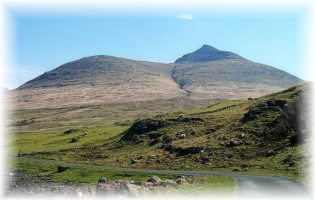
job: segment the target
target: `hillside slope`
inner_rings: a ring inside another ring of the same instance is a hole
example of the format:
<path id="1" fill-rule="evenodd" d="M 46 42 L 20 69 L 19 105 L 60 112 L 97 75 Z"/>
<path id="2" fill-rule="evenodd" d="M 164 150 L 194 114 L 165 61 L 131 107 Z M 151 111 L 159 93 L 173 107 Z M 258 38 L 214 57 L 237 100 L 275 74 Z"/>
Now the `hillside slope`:
<path id="1" fill-rule="evenodd" d="M 205 108 L 196 109 L 173 113 L 168 113 L 145 119 L 137 120 L 127 129 L 120 134 L 97 146 L 87 146 L 79 148 L 64 149 L 59 151 L 25 154 L 23 156 L 33 156 L 43 158 L 62 160 L 69 162 L 76 161 L 124 167 L 163 169 L 180 169 L 226 171 L 236 171 L 284 175 L 299 178 L 305 177 L 309 171 L 309 156 L 308 151 L 310 143 L 310 114 L 309 110 L 310 90 L 310 85 L 302 85 L 277 93 L 256 99 L 237 101 L 224 101 Z M 80 140 L 84 140 L 84 129 L 79 129 L 70 136 L 80 135 Z"/>
<path id="2" fill-rule="evenodd" d="M 233 53 L 219 50 L 207 45 L 204 45 L 198 50 L 189 54 L 184 55 L 183 57 L 175 61 L 175 65 L 172 76 L 177 83 L 195 99 L 207 99 L 211 98 L 226 99 L 245 99 L 249 97 L 257 97 L 282 90 L 302 83 L 302 80 L 292 75 L 278 69 L 265 65 L 249 61 Z"/>
<path id="3" fill-rule="evenodd" d="M 172 67 L 169 65 L 159 63 L 145 62 L 107 56 L 92 56 L 65 64 L 34 79 L 17 88 L 13 93 L 16 100 L 16 107 L 20 109 L 31 108 L 56 108 L 74 106 L 86 106 L 126 102 L 146 101 L 154 99 L 162 99 L 175 98 L 185 94 L 173 80 L 170 75 Z"/>

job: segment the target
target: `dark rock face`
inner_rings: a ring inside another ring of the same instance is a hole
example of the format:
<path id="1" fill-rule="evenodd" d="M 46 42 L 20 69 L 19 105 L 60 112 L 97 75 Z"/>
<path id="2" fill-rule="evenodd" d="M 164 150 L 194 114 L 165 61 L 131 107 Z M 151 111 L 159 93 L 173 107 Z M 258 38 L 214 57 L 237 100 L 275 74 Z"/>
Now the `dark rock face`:
<path id="1" fill-rule="evenodd" d="M 244 116 L 241 121 L 244 123 L 251 121 L 255 119 L 262 113 L 266 111 L 281 111 L 279 110 L 284 109 L 289 106 L 286 100 L 277 99 L 279 100 L 269 100 L 249 109 L 249 111 L 248 112 L 244 114 Z"/>
<path id="2" fill-rule="evenodd" d="M 126 133 L 122 138 L 122 140 L 132 140 L 134 136 L 138 136 L 144 133 L 145 133 L 159 129 L 165 126 L 166 124 L 166 122 L 161 120 L 145 119 L 144 120 L 140 120 L 136 122 L 128 129 Z"/>
<path id="3" fill-rule="evenodd" d="M 191 154 L 195 154 L 204 152 L 204 148 L 202 147 L 189 147 L 185 148 L 175 147 L 173 145 L 167 144 L 165 144 L 161 146 L 161 148 L 171 153 L 177 153 L 178 156 L 188 155 Z"/>
<path id="4" fill-rule="evenodd" d="M 185 55 L 175 61 L 175 63 L 181 63 L 200 62 L 204 62 L 217 60 L 230 59 L 238 59 L 243 58 L 238 55 L 231 52 L 225 51 L 221 51 L 211 46 L 207 45 L 203 45 L 201 48 L 191 53 Z"/>
<path id="5" fill-rule="evenodd" d="M 293 146 L 298 145 L 303 143 L 306 137 L 307 133 L 305 127 L 303 130 L 303 122 L 308 117 L 304 117 L 309 113 L 303 109 L 300 98 L 293 102 L 289 102 L 285 100 L 281 99 L 269 99 L 271 100 L 264 101 L 253 107 L 249 108 L 248 112 L 246 112 L 241 120 L 242 123 L 247 123 L 252 122 L 254 125 L 258 123 L 264 123 L 259 125 L 265 127 L 263 132 L 257 134 L 261 137 L 261 141 L 262 141 L 266 144 L 269 142 L 286 139 L 288 139 L 290 145 Z M 267 156 L 272 156 L 272 153 L 267 153 Z M 258 117 L 260 120 L 255 121 Z"/>
<path id="6" fill-rule="evenodd" d="M 253 120 L 257 118 L 257 115 L 261 114 L 263 112 L 258 108 L 250 108 L 248 112 L 244 114 L 244 116 L 242 120 L 242 122 L 245 122 Z"/>

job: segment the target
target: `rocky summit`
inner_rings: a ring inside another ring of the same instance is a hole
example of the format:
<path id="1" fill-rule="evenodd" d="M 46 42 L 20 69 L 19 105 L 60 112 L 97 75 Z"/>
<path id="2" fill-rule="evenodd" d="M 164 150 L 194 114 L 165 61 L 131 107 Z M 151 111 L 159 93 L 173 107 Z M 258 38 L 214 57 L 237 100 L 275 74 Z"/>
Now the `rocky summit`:
<path id="1" fill-rule="evenodd" d="M 185 55 L 175 61 L 175 63 L 181 63 L 200 62 L 204 62 L 217 60 L 234 59 L 239 59 L 243 58 L 234 53 L 226 51 L 221 51 L 209 45 L 203 45 L 201 48 L 191 53 Z"/>

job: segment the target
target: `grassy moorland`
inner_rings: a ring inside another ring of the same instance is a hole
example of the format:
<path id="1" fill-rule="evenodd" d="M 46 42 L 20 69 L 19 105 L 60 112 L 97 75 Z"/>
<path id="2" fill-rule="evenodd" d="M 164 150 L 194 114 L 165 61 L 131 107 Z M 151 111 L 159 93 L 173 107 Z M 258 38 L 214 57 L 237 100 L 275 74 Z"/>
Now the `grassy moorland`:
<path id="1" fill-rule="evenodd" d="M 284 91 L 259 98 L 239 101 L 224 101 L 206 107 L 195 109 L 184 109 L 179 111 L 156 115 L 149 118 L 141 118 L 132 123 L 130 118 L 119 123 L 109 124 L 104 121 L 104 126 L 84 127 L 69 127 L 65 129 L 57 128 L 50 133 L 24 133 L 14 134 L 12 138 L 12 147 L 17 147 L 20 152 L 20 156 L 44 159 L 60 160 L 69 163 L 93 163 L 99 165 L 153 169 L 194 170 L 224 171 L 241 173 L 278 175 L 290 177 L 301 181 L 308 174 L 309 142 L 307 135 L 308 126 L 305 119 L 309 119 L 307 113 L 302 111 L 305 107 L 304 102 L 308 97 L 309 85 L 301 85 Z M 63 177 L 71 177 L 75 180 L 82 180 L 78 174 L 74 173 Z M 24 164 L 17 166 L 25 169 Z"/>

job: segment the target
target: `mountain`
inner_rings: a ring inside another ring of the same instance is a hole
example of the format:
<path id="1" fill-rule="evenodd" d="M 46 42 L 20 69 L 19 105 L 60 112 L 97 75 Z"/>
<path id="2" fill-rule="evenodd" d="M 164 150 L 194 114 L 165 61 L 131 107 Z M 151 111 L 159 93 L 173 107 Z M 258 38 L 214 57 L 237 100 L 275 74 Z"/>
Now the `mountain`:
<path id="1" fill-rule="evenodd" d="M 150 62 L 136 61 L 127 59 L 108 56 L 93 56 L 84 58 L 71 62 L 65 64 L 51 71 L 47 72 L 17 88 L 14 92 L 14 98 L 17 100 L 15 104 L 19 108 L 44 108 L 48 107 L 52 108 L 65 107 L 95 105 L 108 104 L 126 102 L 146 101 L 154 99 L 167 99 L 185 95 L 185 92 L 181 90 L 177 84 L 173 81 L 170 75 L 172 69 L 171 65 Z"/>
<path id="2" fill-rule="evenodd" d="M 251 97 L 257 97 L 267 94 L 285 89 L 303 82 L 302 80 L 296 77 L 278 69 L 249 61 L 234 53 L 226 51 L 221 51 L 208 45 L 203 45 L 201 48 L 176 60 L 175 63 L 167 64 L 133 60 L 122 58 L 101 55 L 88 57 L 64 64 L 31 80 L 10 92 L 11 100 L 13 106 L 18 109 L 39 108 L 61 108 L 66 107 L 100 105 L 129 102 L 150 101 L 180 98 L 187 98 L 195 100 L 201 100 L 210 99 L 214 100 L 231 99 L 245 99 Z"/>
<path id="3" fill-rule="evenodd" d="M 233 53 L 219 50 L 207 45 L 203 45 L 200 49 L 191 53 L 185 55 L 175 61 L 174 68 L 172 72 L 172 77 L 180 86 L 184 90 L 193 98 L 198 99 L 202 98 L 205 99 L 211 98 L 226 99 L 244 99 L 250 97 L 256 97 L 275 92 L 303 83 L 302 80 L 290 74 L 278 69 L 272 67 L 247 60 Z"/>

